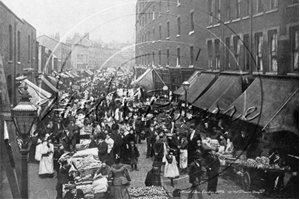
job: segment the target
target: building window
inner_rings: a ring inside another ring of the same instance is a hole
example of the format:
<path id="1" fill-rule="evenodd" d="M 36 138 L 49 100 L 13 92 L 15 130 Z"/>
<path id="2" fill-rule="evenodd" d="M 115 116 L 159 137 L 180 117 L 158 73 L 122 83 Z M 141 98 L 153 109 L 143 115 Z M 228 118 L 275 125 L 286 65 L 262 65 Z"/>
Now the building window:
<path id="1" fill-rule="evenodd" d="M 221 19 L 221 4 L 220 0 L 215 0 L 216 6 L 215 4 L 216 13 L 216 17 L 218 20 L 217 24 L 218 23 L 220 23 Z"/>
<path id="2" fill-rule="evenodd" d="M 256 54 L 256 61 L 257 71 L 263 71 L 263 37 L 262 33 L 258 33 L 260 34 L 256 34 L 255 37 Z"/>
<path id="3" fill-rule="evenodd" d="M 298 26 L 296 27 L 292 27 L 290 30 L 290 35 L 291 49 L 292 63 L 292 67 L 293 71 L 298 71 L 299 69 L 299 33 Z"/>
<path id="4" fill-rule="evenodd" d="M 159 26 L 159 40 L 163 39 L 162 38 L 162 29 L 160 24 Z"/>
<path id="5" fill-rule="evenodd" d="M 153 41 L 155 41 L 155 28 L 153 28 Z"/>
<path id="6" fill-rule="evenodd" d="M 161 16 L 161 10 L 162 4 L 162 0 L 160 0 L 159 3 L 159 16 Z"/>
<path id="7" fill-rule="evenodd" d="M 211 40 L 207 42 L 208 56 L 208 68 L 212 69 L 213 68 L 212 65 L 212 55 L 213 57 L 212 52 L 212 41 Z"/>
<path id="8" fill-rule="evenodd" d="M 215 58 L 216 64 L 215 62 L 216 66 L 216 69 L 220 69 L 220 40 L 218 39 L 216 40 L 215 41 Z"/>
<path id="9" fill-rule="evenodd" d="M 208 6 L 209 20 L 209 25 L 212 25 L 213 23 L 213 9 L 214 5 L 213 4 L 213 0 L 208 0 Z"/>
<path id="10" fill-rule="evenodd" d="M 191 21 L 191 31 L 194 31 L 194 12 L 192 12 L 190 13 Z"/>
<path id="11" fill-rule="evenodd" d="M 177 18 L 177 22 L 178 34 L 176 35 L 180 35 L 181 31 L 181 22 L 180 17 Z"/>
<path id="12" fill-rule="evenodd" d="M 167 25 L 167 36 L 169 39 L 170 35 L 170 22 L 168 20 Z"/>
<path id="13" fill-rule="evenodd" d="M 180 66 L 180 48 L 177 48 L 177 61 L 176 66 Z"/>
<path id="14" fill-rule="evenodd" d="M 270 53 L 269 51 L 270 65 L 271 65 L 270 67 L 270 71 L 276 72 L 278 71 L 277 56 L 277 50 L 278 52 L 277 45 L 277 32 L 276 30 L 274 31 L 269 31 L 269 35 L 268 33 L 269 39 L 269 45 Z"/>
<path id="15" fill-rule="evenodd" d="M 190 46 L 190 65 L 193 66 L 194 64 L 194 47 L 192 46 Z"/>
<path id="16" fill-rule="evenodd" d="M 161 50 L 159 50 L 159 66 L 161 66 Z"/>
<path id="17" fill-rule="evenodd" d="M 152 19 L 155 20 L 155 6 L 153 6 Z"/>
<path id="18" fill-rule="evenodd" d="M 167 11 L 171 10 L 170 9 L 170 0 L 167 0 Z"/>
<path id="19" fill-rule="evenodd" d="M 245 12 L 246 16 L 249 16 L 250 15 L 251 7 L 250 0 L 246 0 L 246 7 Z"/>
<path id="20" fill-rule="evenodd" d="M 278 0 L 270 0 L 270 9 L 274 9 L 278 8 Z"/>
<path id="21" fill-rule="evenodd" d="M 245 35 L 244 36 L 244 69 L 245 71 L 249 71 L 250 69 L 250 42 L 249 35 L 247 34 Z"/>
<path id="22" fill-rule="evenodd" d="M 153 50 L 152 57 L 152 65 L 155 65 L 155 52 Z"/>
<path id="23" fill-rule="evenodd" d="M 226 0 L 226 20 L 224 21 L 230 21 L 230 0 Z"/>
<path id="24" fill-rule="evenodd" d="M 151 34 L 149 30 L 148 32 L 148 42 L 150 42 L 150 34 Z"/>
<path id="25" fill-rule="evenodd" d="M 235 66 L 235 70 L 240 70 L 240 50 L 241 42 L 239 37 L 237 36 L 236 35 L 233 39 L 234 48 L 235 64 L 236 68 Z"/>
<path id="26" fill-rule="evenodd" d="M 18 31 L 17 36 L 18 47 L 17 54 L 17 61 L 20 62 L 20 54 L 21 44 L 21 40 L 20 35 L 21 37 L 20 32 L 21 31 Z"/>
<path id="27" fill-rule="evenodd" d="M 29 34 L 28 36 L 28 62 L 32 61 L 31 60 L 31 38 Z"/>
<path id="28" fill-rule="evenodd" d="M 167 49 L 167 65 L 169 65 L 169 60 L 170 54 L 169 53 L 169 49 Z"/>
<path id="29" fill-rule="evenodd" d="M 236 0 L 236 18 L 240 18 L 241 12 L 241 0 Z"/>
<path id="30" fill-rule="evenodd" d="M 9 60 L 12 61 L 13 59 L 13 34 L 12 27 L 13 26 L 9 25 Z"/>
<path id="31" fill-rule="evenodd" d="M 226 47 L 225 54 L 225 69 L 230 69 L 230 37 L 226 37 L 228 38 L 225 38 L 225 43 Z"/>
<path id="32" fill-rule="evenodd" d="M 263 5 L 262 0 L 256 0 L 257 6 L 257 13 L 259 13 L 263 12 Z"/>

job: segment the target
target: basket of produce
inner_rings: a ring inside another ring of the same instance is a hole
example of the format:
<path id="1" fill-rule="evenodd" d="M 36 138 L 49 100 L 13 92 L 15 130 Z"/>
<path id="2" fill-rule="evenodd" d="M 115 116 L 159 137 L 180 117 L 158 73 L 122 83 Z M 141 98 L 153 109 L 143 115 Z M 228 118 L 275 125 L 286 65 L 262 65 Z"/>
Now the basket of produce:
<path id="1" fill-rule="evenodd" d="M 129 194 L 132 199 L 168 199 L 170 198 L 164 187 L 152 186 L 150 187 L 130 187 L 128 190 Z"/>

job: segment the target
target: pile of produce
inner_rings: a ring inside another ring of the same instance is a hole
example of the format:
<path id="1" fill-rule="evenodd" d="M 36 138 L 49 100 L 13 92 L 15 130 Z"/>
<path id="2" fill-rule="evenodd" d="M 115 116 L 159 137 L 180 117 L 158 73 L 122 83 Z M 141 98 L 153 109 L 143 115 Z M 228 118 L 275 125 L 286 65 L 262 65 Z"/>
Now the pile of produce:
<path id="1" fill-rule="evenodd" d="M 128 190 L 131 197 L 131 198 L 146 199 L 168 199 L 169 197 L 166 191 L 163 187 L 159 187 L 153 186 L 151 187 L 130 187 Z"/>

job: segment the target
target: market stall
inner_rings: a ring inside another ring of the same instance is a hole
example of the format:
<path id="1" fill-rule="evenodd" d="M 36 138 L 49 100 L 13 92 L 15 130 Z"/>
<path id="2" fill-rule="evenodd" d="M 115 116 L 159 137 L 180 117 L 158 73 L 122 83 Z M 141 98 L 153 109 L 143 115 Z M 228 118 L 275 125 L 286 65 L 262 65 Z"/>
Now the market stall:
<path id="1" fill-rule="evenodd" d="M 223 168 L 221 172 L 229 170 L 227 171 L 234 173 L 238 180 L 238 182 L 242 187 L 245 191 L 260 190 L 263 188 L 263 182 L 262 178 L 265 173 L 270 172 L 279 173 L 290 172 L 290 167 L 286 166 L 287 167 L 281 167 L 278 165 L 271 165 L 270 163 L 270 159 L 267 157 L 261 156 L 263 157 L 257 157 L 254 159 L 249 158 L 247 159 L 239 159 L 239 157 L 234 157 L 231 155 L 226 155 L 218 154 L 221 164 Z"/>

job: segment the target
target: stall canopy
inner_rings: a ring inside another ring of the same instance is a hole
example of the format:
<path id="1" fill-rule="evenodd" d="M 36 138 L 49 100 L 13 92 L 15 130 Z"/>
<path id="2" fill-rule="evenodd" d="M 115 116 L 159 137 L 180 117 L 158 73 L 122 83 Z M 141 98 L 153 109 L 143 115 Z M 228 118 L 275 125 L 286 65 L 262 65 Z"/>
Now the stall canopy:
<path id="1" fill-rule="evenodd" d="M 56 87 L 58 84 L 63 84 L 61 83 L 63 82 L 59 81 L 60 80 L 54 77 L 49 75 L 50 76 L 47 76 L 50 81 L 52 84 L 52 85 Z"/>
<path id="2" fill-rule="evenodd" d="M 273 117 L 270 120 L 264 127 L 264 129 L 268 132 L 289 131 L 299 135 L 299 89 L 297 89 L 287 101 L 281 106 L 279 110 L 277 110 Z"/>
<path id="3" fill-rule="evenodd" d="M 263 128 L 269 126 L 268 128 L 273 129 L 287 129 L 287 126 L 291 125 L 292 121 L 287 122 L 288 118 L 283 119 L 285 120 L 279 121 L 279 120 L 287 116 L 292 117 L 297 106 L 289 107 L 294 104 L 298 104 L 298 97 L 299 82 L 297 78 L 267 77 L 256 77 L 252 84 L 230 105 L 228 110 L 233 110 L 226 113 L 226 114 L 233 117 L 233 119 L 240 119 L 249 122 L 253 124 L 258 125 Z M 278 124 L 274 124 L 278 121 Z"/>
<path id="4" fill-rule="evenodd" d="M 190 83 L 190 87 L 192 87 L 195 82 L 196 82 L 197 78 L 201 73 L 200 71 L 195 71 L 189 78 L 187 81 Z M 174 92 L 175 95 L 180 95 L 180 96 L 184 95 L 185 92 L 183 86 L 181 86 L 175 91 Z"/>
<path id="5" fill-rule="evenodd" d="M 223 74 L 219 76 L 219 77 L 215 82 L 196 102 L 195 100 L 194 106 L 195 106 L 202 109 L 209 109 L 211 112 L 215 107 L 219 106 L 218 107 L 223 110 L 227 108 L 232 102 L 242 94 L 242 83 L 241 76 L 237 75 L 223 75 Z"/>
<path id="6" fill-rule="evenodd" d="M 23 91 L 25 84 L 26 84 L 28 88 L 27 90 L 32 97 L 30 100 L 33 104 L 37 105 L 41 105 L 47 102 L 51 97 L 52 96 L 51 93 L 48 92 L 39 87 L 27 79 L 24 79 L 21 83 L 21 84 L 18 89 L 21 93 Z"/>
<path id="7" fill-rule="evenodd" d="M 43 74 L 41 78 L 42 80 L 42 88 L 46 88 L 44 87 L 51 89 L 49 90 L 48 91 L 54 94 L 55 93 L 59 93 L 59 91 L 56 86 L 52 85 L 44 75 Z"/>
<path id="8" fill-rule="evenodd" d="M 138 87 L 141 87 L 148 91 L 154 89 L 153 78 L 153 77 L 152 73 L 153 69 L 148 69 L 137 79 L 135 80 L 130 84 Z"/>
<path id="9" fill-rule="evenodd" d="M 83 70 L 89 75 L 92 76 L 93 74 L 93 72 L 88 69 L 85 69 L 87 70 Z"/>
<path id="10" fill-rule="evenodd" d="M 216 74 L 210 73 L 201 73 L 201 75 L 197 77 L 194 83 L 190 87 L 188 91 L 187 92 L 187 99 L 188 103 L 194 103 L 198 98 L 204 94 L 207 90 L 215 81 L 217 79 Z M 183 101 L 185 100 L 185 96 L 182 96 L 178 99 Z"/>

